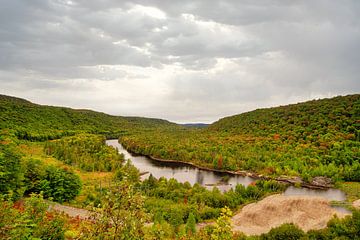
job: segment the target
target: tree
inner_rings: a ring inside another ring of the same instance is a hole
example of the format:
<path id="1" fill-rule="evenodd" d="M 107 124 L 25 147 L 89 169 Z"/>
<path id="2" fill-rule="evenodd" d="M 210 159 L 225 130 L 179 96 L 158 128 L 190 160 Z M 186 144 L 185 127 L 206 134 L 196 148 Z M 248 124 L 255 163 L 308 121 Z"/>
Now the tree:
<path id="1" fill-rule="evenodd" d="M 271 229 L 267 234 L 262 234 L 260 238 L 262 240 L 281 240 L 285 239 L 292 240 L 297 240 L 306 235 L 305 234 L 299 227 L 298 227 L 291 223 L 292 224 L 284 224 L 276 228 Z"/>
<path id="2" fill-rule="evenodd" d="M 55 201 L 60 202 L 71 200 L 76 197 L 79 193 L 81 189 L 82 185 L 79 176 L 74 173 L 68 169 L 57 168 L 51 165 L 45 168 L 46 174 L 45 178 L 40 181 L 39 186 L 35 189 L 39 189 L 47 198 L 52 197 Z"/>
<path id="3" fill-rule="evenodd" d="M 18 197 L 23 194 L 21 194 L 21 182 L 23 177 L 23 173 L 21 167 L 20 160 L 20 156 L 17 154 L 15 152 L 9 144 L 4 144 L 1 142 L 2 138 L 0 136 L 0 194 L 7 194 L 11 193 L 15 194 L 14 197 Z"/>
<path id="4" fill-rule="evenodd" d="M 32 194 L 31 196 L 23 201 L 15 203 L 1 199 L 0 200 L 0 239 L 46 239 L 63 240 L 65 231 L 66 230 L 64 217 L 54 212 L 46 212 L 49 206 L 43 199 L 41 195 Z"/>
<path id="5" fill-rule="evenodd" d="M 86 230 L 84 234 L 84 239 L 124 239 L 128 240 L 143 239 L 144 235 L 143 228 L 146 220 L 146 216 L 143 207 L 143 198 L 140 193 L 135 191 L 133 187 L 130 183 L 124 181 L 119 183 L 116 187 L 111 187 L 102 199 L 101 207 L 94 209 L 97 211 L 94 215 L 94 223 L 91 228 Z"/>
<path id="6" fill-rule="evenodd" d="M 186 224 L 186 233 L 189 235 L 195 234 L 196 230 L 196 222 L 194 214 L 191 211 L 188 216 L 188 218 Z"/>
<path id="7" fill-rule="evenodd" d="M 227 207 L 221 209 L 221 214 L 219 218 L 217 220 L 214 226 L 215 227 L 212 234 L 211 233 L 211 238 L 214 240 L 231 240 L 233 235 L 232 233 L 231 222 L 231 218 L 232 214 L 231 210 Z"/>

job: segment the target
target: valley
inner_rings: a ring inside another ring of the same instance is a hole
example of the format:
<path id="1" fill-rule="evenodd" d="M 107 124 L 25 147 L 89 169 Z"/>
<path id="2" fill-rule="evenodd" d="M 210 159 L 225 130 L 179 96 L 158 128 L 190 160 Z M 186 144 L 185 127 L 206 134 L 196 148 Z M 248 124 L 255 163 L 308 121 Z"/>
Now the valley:
<path id="1" fill-rule="evenodd" d="M 311 238 L 315 236 L 331 237 L 342 236 L 336 227 L 340 225 L 348 235 L 354 234 L 360 213 L 350 205 L 359 198 L 360 140 L 360 95 L 349 95 L 266 109 L 261 109 L 222 119 L 208 126 L 180 125 L 165 120 L 136 117 L 120 117 L 92 111 L 39 105 L 21 99 L 0 95 L 1 167 L 0 188 L 2 199 L 2 237 L 24 236 L 24 231 L 36 236 L 46 236 L 40 230 L 43 222 L 49 220 L 45 228 L 49 234 L 60 234 L 60 239 L 92 239 L 96 236 L 105 239 L 109 236 L 129 236 L 134 239 L 211 239 L 215 235 L 240 239 L 267 239 L 277 231 Z M 59 203 L 52 209 L 66 209 L 68 214 L 63 215 L 55 211 L 46 212 L 48 202 L 44 198 Z M 93 222 L 77 216 L 76 211 L 92 215 Z M 316 222 L 311 214 L 317 210 L 325 217 Z M 21 213 L 35 210 L 42 212 L 34 218 Z M 281 217 L 282 207 L 288 208 L 288 218 Z M 266 215 L 278 215 L 278 219 L 266 219 Z M 31 221 L 34 227 L 30 228 L 22 221 Z M 17 225 L 11 225 L 11 219 L 16 219 Z M 342 218 L 331 218 L 335 214 Z M 57 224 L 55 229 L 50 224 Z"/>

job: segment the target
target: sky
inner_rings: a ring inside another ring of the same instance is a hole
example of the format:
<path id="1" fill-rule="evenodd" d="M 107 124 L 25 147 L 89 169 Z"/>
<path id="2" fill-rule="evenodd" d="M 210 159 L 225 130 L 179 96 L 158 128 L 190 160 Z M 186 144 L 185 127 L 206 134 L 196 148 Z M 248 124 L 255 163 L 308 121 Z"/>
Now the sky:
<path id="1" fill-rule="evenodd" d="M 131 1 L 101 0 L 0 0 L 0 94 L 21 97 L 40 104 L 92 109 L 114 115 L 156 117 L 180 123 L 199 122 L 210 123 L 223 117 L 261 108 L 282 105 L 315 99 L 356 93 L 360 93 L 360 0 L 331 1 L 327 0 L 300 1 L 296 0 L 184 0 L 180 1 L 160 0 L 135 0 Z"/>

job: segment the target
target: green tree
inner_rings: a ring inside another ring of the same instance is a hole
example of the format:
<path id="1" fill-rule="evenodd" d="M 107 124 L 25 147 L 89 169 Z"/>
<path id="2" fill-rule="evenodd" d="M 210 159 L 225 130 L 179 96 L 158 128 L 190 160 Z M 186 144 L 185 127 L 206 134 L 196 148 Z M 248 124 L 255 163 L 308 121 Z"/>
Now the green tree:
<path id="1" fill-rule="evenodd" d="M 186 232 L 188 235 L 192 235 L 195 234 L 196 230 L 196 220 L 194 215 L 191 211 L 188 216 L 188 218 L 186 224 Z"/>
<path id="2" fill-rule="evenodd" d="M 41 185 L 41 181 L 45 179 L 46 177 L 46 168 L 42 163 L 40 160 L 34 159 L 29 159 L 24 161 L 23 166 L 24 164 L 24 179 L 23 184 L 25 188 L 25 194 L 36 193 L 40 193 L 41 191 L 40 187 Z"/>
<path id="3" fill-rule="evenodd" d="M 12 193 L 13 197 L 18 197 L 22 195 L 20 187 L 21 187 L 21 183 L 23 178 L 23 173 L 20 162 L 20 156 L 16 153 L 11 145 L 1 143 L 2 139 L 0 136 L 0 194 L 7 194 Z"/>
<path id="4" fill-rule="evenodd" d="M 290 240 L 297 240 L 305 236 L 305 233 L 298 227 L 291 223 L 292 224 L 284 224 L 276 228 L 271 229 L 267 234 L 262 234 L 260 238 L 262 240 L 281 240 L 285 239 Z"/>
<path id="5" fill-rule="evenodd" d="M 135 240 L 144 238 L 144 232 L 143 228 L 147 217 L 143 209 L 143 197 L 136 191 L 130 183 L 126 182 L 120 182 L 117 186 L 111 187 L 102 199 L 102 203 L 100 207 L 95 209 L 96 210 L 94 223 L 86 232 L 85 230 L 84 239 L 114 239 Z"/>
<path id="6" fill-rule="evenodd" d="M 232 214 L 231 210 L 227 207 L 221 209 L 221 214 L 219 218 L 217 220 L 214 226 L 215 227 L 211 235 L 211 239 L 216 240 L 231 240 L 233 235 L 232 233 L 231 222 L 231 218 Z"/>
<path id="7" fill-rule="evenodd" d="M 82 185 L 81 181 L 78 175 L 68 169 L 64 168 L 65 169 L 59 168 L 51 165 L 45 168 L 46 175 L 44 179 L 39 182 L 39 186 L 36 186 L 36 190 L 37 189 L 44 194 L 44 197 L 50 198 L 50 196 L 54 200 L 58 202 L 62 202 L 71 200 L 76 197 L 79 193 L 81 189 Z"/>

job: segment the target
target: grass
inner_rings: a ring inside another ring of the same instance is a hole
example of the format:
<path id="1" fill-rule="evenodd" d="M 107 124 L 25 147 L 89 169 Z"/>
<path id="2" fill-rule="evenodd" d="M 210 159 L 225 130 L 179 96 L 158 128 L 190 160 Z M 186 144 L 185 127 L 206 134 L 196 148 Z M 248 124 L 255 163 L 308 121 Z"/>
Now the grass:
<path id="1" fill-rule="evenodd" d="M 344 182 L 340 184 L 339 185 L 339 189 L 345 192 L 347 197 L 347 200 L 350 202 L 352 202 L 358 199 L 360 199 L 360 182 Z"/>

